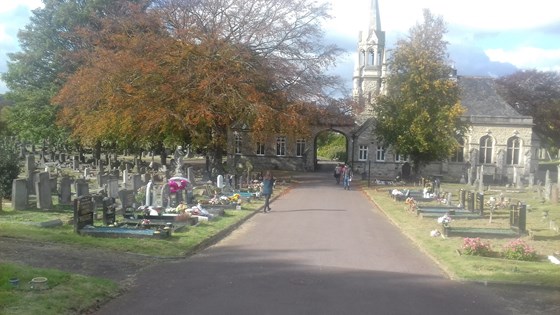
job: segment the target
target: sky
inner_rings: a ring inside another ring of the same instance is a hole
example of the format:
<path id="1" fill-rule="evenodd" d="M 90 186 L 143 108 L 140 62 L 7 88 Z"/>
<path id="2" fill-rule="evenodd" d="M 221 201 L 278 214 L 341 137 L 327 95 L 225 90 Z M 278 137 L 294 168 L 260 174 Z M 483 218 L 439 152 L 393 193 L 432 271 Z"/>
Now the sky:
<path id="1" fill-rule="evenodd" d="M 527 69 L 535 69 L 541 71 L 560 71 L 560 2 L 556 0 L 473 0 L 465 1 L 443 0 L 379 0 L 381 27 L 386 33 L 387 49 L 391 48 L 396 41 L 406 37 L 410 28 L 421 22 L 423 9 L 428 9 L 436 16 L 441 16 L 447 25 L 446 39 L 450 57 L 460 76 L 490 76 L 497 77 L 510 74 L 518 70 Z M 325 25 L 325 40 L 330 43 L 334 43 L 348 52 L 341 56 L 332 72 L 348 80 L 350 87 L 356 53 L 358 34 L 360 30 L 366 31 L 371 0 L 318 0 L 330 3 L 332 19 Z M 0 8 L 0 73 L 7 71 L 7 53 L 18 51 L 17 32 L 28 24 L 33 9 L 42 6 L 41 0 L 10 0 L 3 2 Z M 0 94 L 7 91 L 5 84 L 0 79 Z"/>

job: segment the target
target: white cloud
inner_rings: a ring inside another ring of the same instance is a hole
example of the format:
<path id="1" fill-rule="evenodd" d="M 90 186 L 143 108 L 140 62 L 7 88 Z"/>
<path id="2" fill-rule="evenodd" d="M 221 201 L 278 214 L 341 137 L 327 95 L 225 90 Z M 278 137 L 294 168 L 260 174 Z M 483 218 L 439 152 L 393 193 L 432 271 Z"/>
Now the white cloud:
<path id="1" fill-rule="evenodd" d="M 545 49 L 533 47 L 522 47 L 514 50 L 496 49 L 488 49 L 484 51 L 491 61 L 502 62 L 507 62 L 512 64 L 521 69 L 536 69 L 542 71 L 560 71 L 560 48 L 556 49 Z"/>
<path id="2" fill-rule="evenodd" d="M 13 11 L 20 6 L 23 6 L 28 8 L 31 10 L 35 9 L 39 7 L 43 7 L 42 1 L 40 0 L 12 0 L 10 1 L 3 1 L 2 5 L 0 8 L 0 13 L 5 12 L 9 12 Z"/>
<path id="3" fill-rule="evenodd" d="M 500 0 L 476 0 L 464 1 L 442 0 L 379 0 L 382 29 L 388 32 L 405 32 L 422 19 L 423 8 L 429 9 L 436 16 L 441 15 L 448 24 L 475 30 L 498 31 L 506 30 L 508 31 L 538 27 L 560 20 L 560 9 L 556 0 L 533 0 L 529 3 L 524 1 Z M 332 5 L 332 15 L 336 18 L 329 24 L 330 28 L 341 33 L 357 33 L 358 29 L 363 29 L 368 23 L 370 1 L 356 0 L 328 0 Z"/>

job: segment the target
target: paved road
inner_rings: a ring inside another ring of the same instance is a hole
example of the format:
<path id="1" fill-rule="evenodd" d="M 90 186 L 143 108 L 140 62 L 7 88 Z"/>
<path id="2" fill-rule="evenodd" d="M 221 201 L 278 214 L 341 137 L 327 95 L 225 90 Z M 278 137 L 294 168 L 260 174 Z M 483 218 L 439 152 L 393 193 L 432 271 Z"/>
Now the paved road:
<path id="1" fill-rule="evenodd" d="M 149 268 L 140 274 L 134 287 L 130 291 L 101 308 L 97 314 L 312 314 L 486 314 L 523 314 L 511 308 L 509 303 L 487 287 L 448 280 L 438 267 L 395 228 L 373 205 L 362 192 L 355 190 L 346 191 L 340 186 L 336 186 L 330 174 L 311 174 L 301 185 L 272 202 L 272 212 L 257 214 L 224 240 L 191 258 Z"/>

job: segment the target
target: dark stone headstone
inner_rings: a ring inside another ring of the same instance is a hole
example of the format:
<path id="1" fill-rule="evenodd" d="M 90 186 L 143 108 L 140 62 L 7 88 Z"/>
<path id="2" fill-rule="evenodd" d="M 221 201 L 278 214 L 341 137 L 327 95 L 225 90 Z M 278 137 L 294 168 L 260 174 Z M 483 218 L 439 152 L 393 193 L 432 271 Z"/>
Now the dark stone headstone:
<path id="1" fill-rule="evenodd" d="M 519 203 L 519 204 L 510 206 L 510 227 L 515 230 L 516 230 L 520 233 L 525 233 L 526 229 L 526 205 L 524 204 Z"/>
<path id="2" fill-rule="evenodd" d="M 74 200 L 74 229 L 76 233 L 80 233 L 80 230 L 87 226 L 93 226 L 94 222 L 94 204 L 92 196 L 88 195 L 84 196 L 80 196 Z"/>
<path id="3" fill-rule="evenodd" d="M 476 196 L 476 209 L 482 217 L 484 214 L 484 194 L 482 193 L 477 193 Z"/>
<path id="4" fill-rule="evenodd" d="M 103 216 L 103 224 L 106 225 L 111 225 L 115 223 L 116 217 L 116 207 L 115 198 L 109 197 L 105 197 L 102 202 L 103 206 L 102 208 Z"/>

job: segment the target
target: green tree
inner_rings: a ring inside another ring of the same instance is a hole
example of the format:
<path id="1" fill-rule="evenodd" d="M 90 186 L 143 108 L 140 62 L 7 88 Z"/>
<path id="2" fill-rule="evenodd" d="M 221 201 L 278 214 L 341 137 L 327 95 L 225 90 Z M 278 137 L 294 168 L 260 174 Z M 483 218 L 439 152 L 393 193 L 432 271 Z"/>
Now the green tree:
<path id="1" fill-rule="evenodd" d="M 446 29 L 443 19 L 432 15 L 429 10 L 424 10 L 424 22 L 411 28 L 407 37 L 398 41 L 388 61 L 388 75 L 386 83 L 386 94 L 378 97 L 374 109 L 376 120 L 374 131 L 378 140 L 385 145 L 390 146 L 397 152 L 410 158 L 417 173 L 422 166 L 432 162 L 448 158 L 457 146 L 457 138 L 465 131 L 460 119 L 464 111 L 459 101 L 459 90 L 456 80 L 449 78 L 453 70 L 449 65 L 447 50 L 447 42 L 443 40 Z"/>
<path id="2" fill-rule="evenodd" d="M 91 1 L 77 0 L 66 1 L 62 0 L 44 0 L 44 8 L 35 9 L 28 25 L 17 34 L 22 51 L 9 54 L 8 71 L 1 76 L 10 90 L 5 96 L 15 104 L 6 114 L 8 127 L 22 140 L 37 143 L 45 141 L 55 145 L 68 139 L 64 129 L 55 124 L 58 108 L 51 106 L 51 99 L 65 83 L 67 75 L 74 72 L 84 60 L 73 58 L 72 53 L 87 46 L 77 37 L 68 36 L 70 30 L 74 30 L 81 26 L 87 25 L 95 27 L 93 23 L 95 15 L 105 15 L 116 2 L 112 0 L 95 0 Z"/>
<path id="3" fill-rule="evenodd" d="M 548 147 L 554 149 L 560 148 L 560 73 L 556 72 L 543 72 L 535 70 L 522 70 L 510 75 L 502 77 L 497 80 L 499 94 L 512 106 L 520 113 L 524 115 L 532 116 L 535 124 L 534 129 Z"/>
<path id="4" fill-rule="evenodd" d="M 17 147 L 13 138 L 0 133 L 0 204 L 3 198 L 11 198 L 12 186 L 12 181 L 19 176 L 20 170 L 20 162 Z M 1 204 L 0 209 L 1 211 Z"/>

